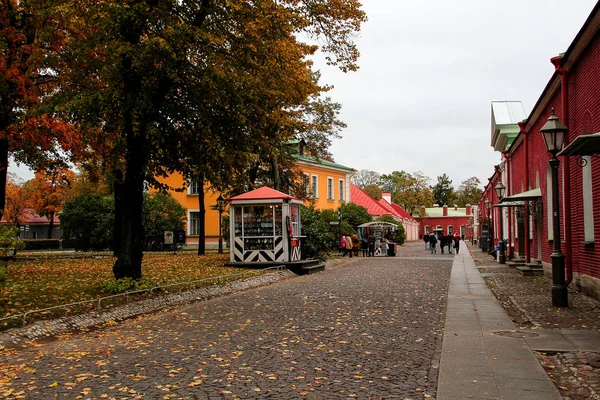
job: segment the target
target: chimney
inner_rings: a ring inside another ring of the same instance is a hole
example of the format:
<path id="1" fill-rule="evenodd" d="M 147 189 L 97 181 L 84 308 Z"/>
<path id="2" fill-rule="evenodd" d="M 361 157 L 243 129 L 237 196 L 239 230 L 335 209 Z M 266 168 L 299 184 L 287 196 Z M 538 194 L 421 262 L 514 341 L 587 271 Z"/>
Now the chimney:
<path id="1" fill-rule="evenodd" d="M 443 216 L 448 216 L 448 207 L 449 206 L 445 205 L 443 207 Z"/>
<path id="2" fill-rule="evenodd" d="M 391 192 L 383 192 L 382 194 L 382 198 L 389 204 L 391 204 Z"/>
<path id="3" fill-rule="evenodd" d="M 440 207 L 439 204 L 433 204 L 433 208 L 439 208 Z"/>
<path id="4" fill-rule="evenodd" d="M 458 209 L 458 207 L 455 203 L 454 207 L 454 211 L 457 211 Z"/>
<path id="5" fill-rule="evenodd" d="M 468 216 L 472 214 L 471 206 L 470 204 L 466 204 L 466 215 Z"/>

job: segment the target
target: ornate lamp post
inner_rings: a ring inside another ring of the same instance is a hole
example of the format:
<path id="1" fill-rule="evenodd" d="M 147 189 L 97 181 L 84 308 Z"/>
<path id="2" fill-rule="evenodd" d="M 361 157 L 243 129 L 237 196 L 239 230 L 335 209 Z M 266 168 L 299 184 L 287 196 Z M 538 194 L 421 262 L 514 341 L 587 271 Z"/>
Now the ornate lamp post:
<path id="1" fill-rule="evenodd" d="M 492 239 L 492 226 L 491 222 L 490 215 L 491 202 L 489 198 L 487 198 L 484 203 L 487 211 L 488 227 L 488 231 L 487 248 L 488 252 L 491 251 Z"/>
<path id="2" fill-rule="evenodd" d="M 216 205 L 219 213 L 219 230 L 218 249 L 218 253 L 221 254 L 223 253 L 223 248 L 222 227 L 222 214 L 224 209 L 225 203 L 225 201 L 221 195 L 220 194 L 216 201 Z"/>
<path id="3" fill-rule="evenodd" d="M 555 307 L 568 307 L 568 289 L 565 283 L 565 257 L 561 250 L 559 202 L 558 177 L 558 173 L 559 161 L 556 155 L 563 147 L 566 134 L 569 129 L 555 116 L 553 107 L 552 113 L 545 125 L 540 130 L 544 140 L 548 152 L 553 156 L 549 161 L 552 173 L 552 204 L 553 226 L 553 236 L 554 250 L 551 255 L 552 263 L 552 302 Z"/>
<path id="4" fill-rule="evenodd" d="M 499 240 L 499 245 L 498 262 L 501 264 L 505 264 L 506 259 L 504 242 L 503 239 L 503 212 L 501 207 L 499 207 L 500 216 L 499 223 L 499 227 L 500 231 L 499 236 L 500 242 Z M 506 188 L 501 182 L 497 182 L 499 183 L 495 187 L 495 191 L 500 201 L 504 196 Z"/>

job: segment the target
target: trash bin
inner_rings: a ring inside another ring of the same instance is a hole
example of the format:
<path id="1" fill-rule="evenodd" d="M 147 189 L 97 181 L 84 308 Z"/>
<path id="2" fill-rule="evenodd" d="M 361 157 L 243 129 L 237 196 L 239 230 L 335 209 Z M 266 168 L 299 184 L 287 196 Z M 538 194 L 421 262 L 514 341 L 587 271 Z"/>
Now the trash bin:
<path id="1" fill-rule="evenodd" d="M 396 254 L 396 248 L 397 244 L 395 243 L 388 243 L 387 257 L 388 256 L 395 256 Z"/>

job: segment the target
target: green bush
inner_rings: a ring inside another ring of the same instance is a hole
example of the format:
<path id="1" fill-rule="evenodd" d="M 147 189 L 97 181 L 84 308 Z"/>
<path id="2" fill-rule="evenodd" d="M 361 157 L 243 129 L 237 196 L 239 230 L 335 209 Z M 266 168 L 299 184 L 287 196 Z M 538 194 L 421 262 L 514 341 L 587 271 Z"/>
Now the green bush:
<path id="1" fill-rule="evenodd" d="M 59 239 L 24 239 L 23 241 L 25 245 L 25 250 L 52 250 L 60 248 L 60 243 Z"/>
<path id="2" fill-rule="evenodd" d="M 10 226 L 2 225 L 0 228 L 0 256 L 6 256 L 8 250 L 13 249 L 17 250 L 25 248 L 25 243 L 17 236 L 18 232 L 18 228 L 14 226 Z"/>
<path id="3" fill-rule="evenodd" d="M 308 207 L 302 206 L 301 211 L 302 234 L 307 237 L 302 238 L 302 250 L 304 259 L 312 258 L 325 259 L 331 249 L 335 243 L 335 236 L 330 230 L 330 226 L 323 213 L 316 209 L 312 205 Z"/>
<path id="4" fill-rule="evenodd" d="M 152 283 L 142 280 L 136 280 L 130 277 L 120 278 L 122 279 L 108 281 L 104 286 L 104 289 L 109 292 L 115 294 L 139 290 L 149 289 L 153 287 Z"/>
<path id="5" fill-rule="evenodd" d="M 171 194 L 164 192 L 158 192 L 151 195 L 145 192 L 144 197 L 142 220 L 144 229 L 144 246 L 146 250 L 159 250 L 164 248 L 164 231 L 176 231 L 185 229 L 186 210 Z"/>
<path id="6" fill-rule="evenodd" d="M 61 226 L 64 231 L 64 237 L 67 241 L 67 245 L 63 244 L 63 247 L 73 247 L 77 250 L 83 251 L 87 251 L 91 250 L 100 251 L 111 248 L 112 244 L 114 219 L 114 199 L 111 197 L 104 197 L 98 194 L 88 193 L 76 197 L 71 201 L 66 203 L 60 216 Z"/>

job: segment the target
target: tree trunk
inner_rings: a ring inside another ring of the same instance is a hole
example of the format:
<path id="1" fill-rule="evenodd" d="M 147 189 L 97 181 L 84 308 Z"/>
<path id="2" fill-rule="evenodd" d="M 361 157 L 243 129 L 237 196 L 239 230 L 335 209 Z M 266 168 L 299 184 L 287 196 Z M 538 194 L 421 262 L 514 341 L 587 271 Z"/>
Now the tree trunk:
<path id="1" fill-rule="evenodd" d="M 122 181 L 123 179 L 122 175 L 119 171 L 114 174 L 113 190 L 114 200 L 114 210 L 113 233 L 113 254 L 116 258 L 119 256 L 121 245 L 121 229 L 122 207 L 123 200 L 122 197 L 122 192 L 124 189 Z"/>
<path id="2" fill-rule="evenodd" d="M 54 218 L 55 214 L 53 213 L 51 213 L 49 217 L 49 225 L 47 239 L 52 239 L 53 234 L 54 222 Z"/>
<path id="3" fill-rule="evenodd" d="M 115 223 L 119 225 L 120 232 L 118 237 L 119 241 L 118 258 L 113 268 L 113 272 L 116 279 L 127 277 L 140 280 L 142 276 L 141 266 L 143 254 L 143 230 L 142 219 L 144 176 L 147 149 L 145 133 L 127 134 L 127 166 L 124 179 L 121 184 L 115 184 L 115 209 L 120 209 L 119 218 L 115 215 Z"/>
<path id="4" fill-rule="evenodd" d="M 198 252 L 197 255 L 205 255 L 206 250 L 205 219 L 206 210 L 205 206 L 204 189 L 204 174 L 199 174 L 197 178 L 198 186 L 198 198 L 199 220 Z"/>
<path id="5" fill-rule="evenodd" d="M 281 181 L 278 163 L 277 164 L 277 159 L 274 157 L 272 157 L 271 160 L 272 169 L 273 173 L 273 179 L 274 189 L 280 191 L 281 191 Z"/>
<path id="6" fill-rule="evenodd" d="M 0 220 L 2 217 L 4 212 L 6 200 L 6 190 L 7 176 L 8 162 L 9 144 L 7 139 L 0 139 Z"/>

